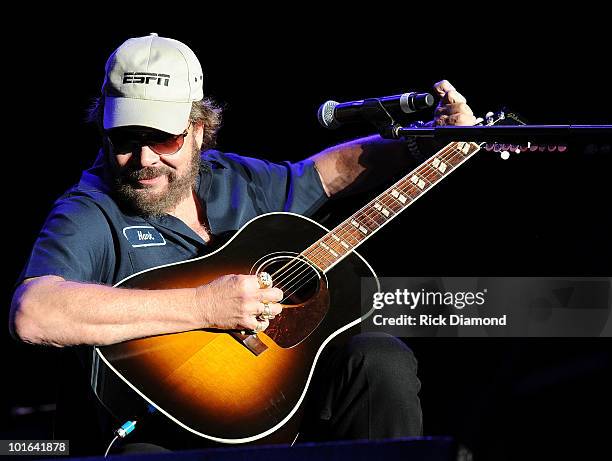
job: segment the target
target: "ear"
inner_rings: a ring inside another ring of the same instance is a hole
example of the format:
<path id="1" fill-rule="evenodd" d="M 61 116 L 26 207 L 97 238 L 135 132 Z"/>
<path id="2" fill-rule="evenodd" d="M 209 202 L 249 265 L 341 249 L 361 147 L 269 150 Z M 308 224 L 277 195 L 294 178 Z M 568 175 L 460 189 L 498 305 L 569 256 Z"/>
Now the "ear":
<path id="1" fill-rule="evenodd" d="M 193 133 L 196 144 L 201 149 L 203 141 L 203 134 L 204 128 L 202 123 L 194 123 L 193 126 Z"/>

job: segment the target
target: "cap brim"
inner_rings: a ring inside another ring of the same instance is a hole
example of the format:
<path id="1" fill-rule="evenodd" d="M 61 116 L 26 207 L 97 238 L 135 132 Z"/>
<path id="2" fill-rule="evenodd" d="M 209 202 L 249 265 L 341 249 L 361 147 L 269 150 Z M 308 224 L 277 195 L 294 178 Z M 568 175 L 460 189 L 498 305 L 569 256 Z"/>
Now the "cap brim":
<path id="1" fill-rule="evenodd" d="M 147 100 L 132 98 L 110 97 L 110 96 L 105 97 L 104 116 L 104 129 L 108 129 L 125 126 L 143 126 L 156 129 L 173 134 L 181 134 L 187 127 L 192 105 L 192 102 L 172 102 Z"/>

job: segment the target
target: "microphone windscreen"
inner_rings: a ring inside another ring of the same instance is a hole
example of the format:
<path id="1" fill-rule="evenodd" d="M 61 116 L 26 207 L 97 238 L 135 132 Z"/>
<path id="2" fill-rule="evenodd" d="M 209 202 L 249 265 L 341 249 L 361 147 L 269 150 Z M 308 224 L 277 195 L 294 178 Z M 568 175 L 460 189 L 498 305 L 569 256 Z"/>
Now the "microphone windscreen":
<path id="1" fill-rule="evenodd" d="M 317 116 L 320 124 L 324 127 L 330 129 L 334 129 L 339 127 L 340 125 L 336 120 L 334 116 L 335 107 L 340 103 L 330 100 L 321 105 L 318 111 Z"/>

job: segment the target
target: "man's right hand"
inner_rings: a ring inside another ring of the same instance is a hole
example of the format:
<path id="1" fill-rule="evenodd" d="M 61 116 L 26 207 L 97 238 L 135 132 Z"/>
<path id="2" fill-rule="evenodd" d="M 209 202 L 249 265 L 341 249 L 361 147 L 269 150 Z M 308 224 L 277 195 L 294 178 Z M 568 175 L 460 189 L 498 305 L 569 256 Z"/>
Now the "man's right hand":
<path id="1" fill-rule="evenodd" d="M 258 317 L 264 312 L 265 303 L 268 303 L 271 315 L 278 315 L 282 310 L 282 306 L 278 302 L 283 299 L 283 292 L 277 288 L 260 288 L 258 277 L 254 275 L 226 275 L 196 289 L 196 303 L 205 328 L 210 328 L 244 330 L 262 331 L 269 326 L 269 320 Z"/>

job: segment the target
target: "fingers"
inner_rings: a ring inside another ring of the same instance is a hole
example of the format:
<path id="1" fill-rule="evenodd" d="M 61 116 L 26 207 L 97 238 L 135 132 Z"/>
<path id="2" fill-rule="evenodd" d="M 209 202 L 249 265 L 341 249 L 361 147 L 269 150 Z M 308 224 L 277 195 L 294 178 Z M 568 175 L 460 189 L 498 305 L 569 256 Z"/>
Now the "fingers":
<path id="1" fill-rule="evenodd" d="M 465 103 L 467 102 L 466 98 L 457 91 L 455 90 L 451 90 L 445 94 L 442 100 L 443 101 L 448 104 Z"/>
<path id="2" fill-rule="evenodd" d="M 446 80 L 442 80 L 434 84 L 434 89 L 440 98 L 444 97 L 445 94 L 451 91 L 455 91 L 455 89 L 452 84 Z"/>
<path id="3" fill-rule="evenodd" d="M 197 293 L 203 302 L 205 313 L 205 325 L 212 328 L 263 331 L 269 326 L 269 320 L 280 314 L 284 308 L 280 303 L 284 296 L 283 291 L 275 287 L 261 288 L 260 277 L 253 275 L 242 275 L 230 274 L 222 276 L 206 285 L 200 286 Z"/>
<path id="4" fill-rule="evenodd" d="M 466 98 L 457 91 L 452 84 L 446 80 L 442 80 L 434 85 L 434 89 L 441 98 L 434 114 L 434 122 L 436 126 L 455 125 L 469 126 L 476 124 L 476 120 L 471 109 L 467 103 Z"/>
<path id="5" fill-rule="evenodd" d="M 258 277 L 254 275 L 237 275 L 236 278 L 238 286 L 241 290 L 245 298 L 249 298 L 257 300 L 259 302 L 276 302 L 283 299 L 283 291 L 275 287 L 267 288 L 260 288 L 260 285 Z"/>
<path id="6" fill-rule="evenodd" d="M 259 302 L 277 302 L 282 300 L 284 296 L 283 291 L 277 288 L 270 288 L 266 289 L 260 289 L 257 294 L 257 298 Z"/>
<path id="7" fill-rule="evenodd" d="M 464 126 L 470 126 L 476 124 L 476 119 L 473 115 L 463 114 L 455 114 L 451 115 L 443 115 L 439 117 L 436 117 L 435 122 L 436 126 L 445 126 L 449 125 Z"/>
<path id="8" fill-rule="evenodd" d="M 452 84 L 446 80 L 442 80 L 434 85 L 434 89 L 438 95 L 441 99 L 441 103 L 445 104 L 466 103 L 466 98 L 457 91 Z"/>
<path id="9" fill-rule="evenodd" d="M 242 287 L 247 290 L 252 291 L 256 290 L 260 290 L 260 285 L 258 277 L 255 275 L 239 275 L 240 283 L 242 283 Z"/>
<path id="10" fill-rule="evenodd" d="M 269 315 L 275 316 L 281 313 L 283 309 L 282 305 L 278 303 L 257 303 L 254 309 L 254 315 L 259 316 L 266 313 L 264 309 L 267 304 L 269 311 Z"/>
<path id="11" fill-rule="evenodd" d="M 253 309 L 253 313 L 244 323 L 246 327 L 255 332 L 261 332 L 268 328 L 270 321 L 277 315 L 281 313 L 283 309 L 281 304 L 275 303 L 257 303 Z"/>
<path id="12" fill-rule="evenodd" d="M 455 103 L 443 105 L 438 106 L 435 111 L 436 116 L 448 115 L 461 114 L 473 115 L 471 108 L 467 104 L 462 102 L 463 103 Z"/>
<path id="13" fill-rule="evenodd" d="M 269 326 L 269 320 L 267 319 L 258 319 L 254 317 L 253 318 L 253 319 L 248 322 L 245 326 L 252 331 L 256 332 L 261 332 L 268 328 Z"/>

